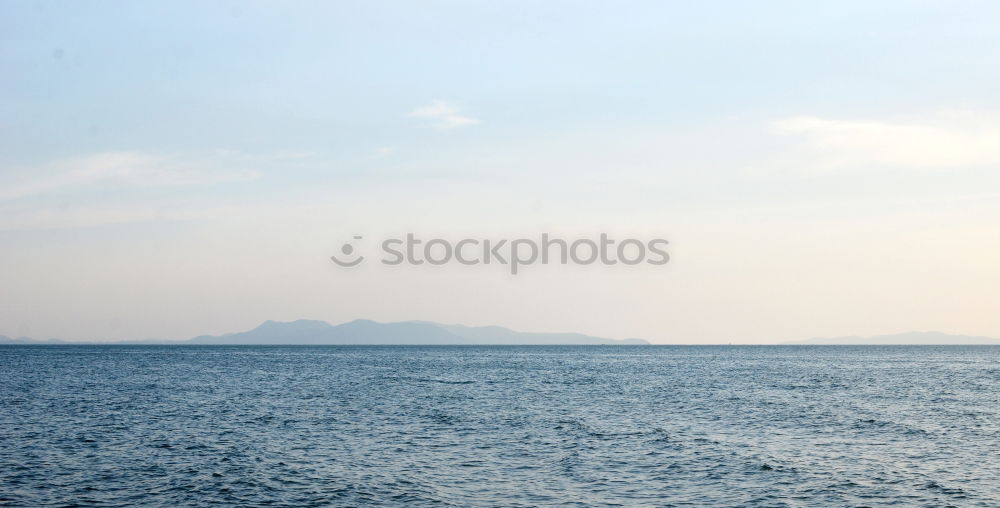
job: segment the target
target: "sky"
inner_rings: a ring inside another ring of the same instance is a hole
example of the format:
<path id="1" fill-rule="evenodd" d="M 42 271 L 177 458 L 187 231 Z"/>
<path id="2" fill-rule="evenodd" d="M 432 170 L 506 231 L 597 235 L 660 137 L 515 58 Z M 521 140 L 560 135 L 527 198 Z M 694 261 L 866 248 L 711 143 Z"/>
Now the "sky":
<path id="1" fill-rule="evenodd" d="M 647 339 L 656 343 L 773 343 L 814 337 L 887 334 L 913 330 L 1000 336 L 1000 35 L 1000 5 L 987 1 L 535 2 L 80 2 L 2 1 L 0 5 L 0 335 L 95 340 L 186 337 L 246 330 L 265 320 L 420 320 Z M 516 276 L 494 266 L 335 266 L 329 258 L 356 235 L 359 251 L 374 253 L 380 240 L 412 233 L 425 238 L 529 239 L 544 233 L 567 238 L 667 238 L 671 260 L 666 266 L 529 266 Z"/>

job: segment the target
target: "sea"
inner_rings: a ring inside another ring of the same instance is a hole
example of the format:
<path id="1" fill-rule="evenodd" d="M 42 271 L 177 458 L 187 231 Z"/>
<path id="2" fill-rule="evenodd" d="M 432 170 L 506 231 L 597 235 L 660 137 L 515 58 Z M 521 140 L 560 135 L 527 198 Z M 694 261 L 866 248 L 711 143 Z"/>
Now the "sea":
<path id="1" fill-rule="evenodd" d="M 452 506 L 456 507 L 529 506 L 870 506 L 1000 506 L 1000 347 L 982 346 L 315 346 L 235 346 L 13 345 L 0 347 L 0 506 L 249 506 Z"/>

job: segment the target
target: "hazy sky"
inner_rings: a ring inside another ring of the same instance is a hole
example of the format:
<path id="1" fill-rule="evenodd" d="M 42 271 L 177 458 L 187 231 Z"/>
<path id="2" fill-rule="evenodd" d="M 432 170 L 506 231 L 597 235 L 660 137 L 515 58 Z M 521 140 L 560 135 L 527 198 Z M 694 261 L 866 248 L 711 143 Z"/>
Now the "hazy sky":
<path id="1" fill-rule="evenodd" d="M 655 342 L 772 342 L 812 337 L 930 330 L 1000 337 L 1000 3 L 984 1 L 734 2 L 52 2 L 2 1 L 0 5 L 0 335 L 84 339 L 180 338 L 249 329 L 265 319 L 422 320 L 649 339 Z M 516 277 L 497 267 L 336 267 L 328 258 L 356 234 L 370 251 L 377 240 L 410 232 L 429 237 L 517 238 L 547 232 L 569 238 L 610 235 L 668 238 L 672 260 L 666 267 L 532 266 Z"/>

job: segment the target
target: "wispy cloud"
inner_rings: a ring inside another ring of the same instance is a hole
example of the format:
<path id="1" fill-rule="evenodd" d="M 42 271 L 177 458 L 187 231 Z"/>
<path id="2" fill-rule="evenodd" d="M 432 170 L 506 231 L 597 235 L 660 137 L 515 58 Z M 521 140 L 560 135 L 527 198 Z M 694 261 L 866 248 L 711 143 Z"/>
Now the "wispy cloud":
<path id="1" fill-rule="evenodd" d="M 23 208 L 7 209 L 0 223 L 0 231 L 47 230 L 82 228 L 97 226 L 131 224 L 158 221 L 191 221 L 222 217 L 233 214 L 238 208 L 226 206 L 190 208 L 166 207 L 118 203 L 103 205 L 89 205 L 67 209 L 55 208 Z"/>
<path id="2" fill-rule="evenodd" d="M 773 127 L 781 134 L 800 136 L 805 142 L 796 149 L 806 162 L 822 169 L 834 169 L 843 167 L 880 166 L 913 167 L 917 168 L 950 167 L 1000 163 L 1000 117 L 967 112 L 952 111 L 912 121 L 848 120 L 803 116 L 784 118 L 773 123 Z"/>
<path id="3" fill-rule="evenodd" d="M 454 105 L 442 100 L 435 100 L 430 105 L 418 108 L 409 113 L 409 116 L 425 119 L 429 121 L 431 126 L 436 128 L 447 129 L 475 125 L 481 122 L 477 119 L 461 115 L 459 108 Z"/>
<path id="4" fill-rule="evenodd" d="M 393 146 L 383 146 L 376 149 L 371 157 L 371 158 L 375 159 L 387 157 L 395 153 L 397 148 Z"/>
<path id="5" fill-rule="evenodd" d="M 61 160 L 29 168 L 17 168 L 11 171 L 0 188 L 0 201 L 34 197 L 51 193 L 67 193 L 101 186 L 110 187 L 161 187 L 199 185 L 249 180 L 257 177 L 257 172 L 246 170 L 221 169 L 211 162 L 158 156 L 136 152 L 105 152 Z"/>

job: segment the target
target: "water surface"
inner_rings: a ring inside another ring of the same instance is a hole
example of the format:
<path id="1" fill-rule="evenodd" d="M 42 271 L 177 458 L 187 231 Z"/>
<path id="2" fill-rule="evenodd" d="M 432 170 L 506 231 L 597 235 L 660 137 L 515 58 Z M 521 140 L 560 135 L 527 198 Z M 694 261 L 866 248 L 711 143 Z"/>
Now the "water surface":
<path id="1" fill-rule="evenodd" d="M 711 506 L 1000 506 L 1000 347 L 791 347 L 534 347 L 0 346 L 0 505 L 21 506 L 202 506 L 212 504 L 254 506 L 536 506 L 540 505 Z"/>

